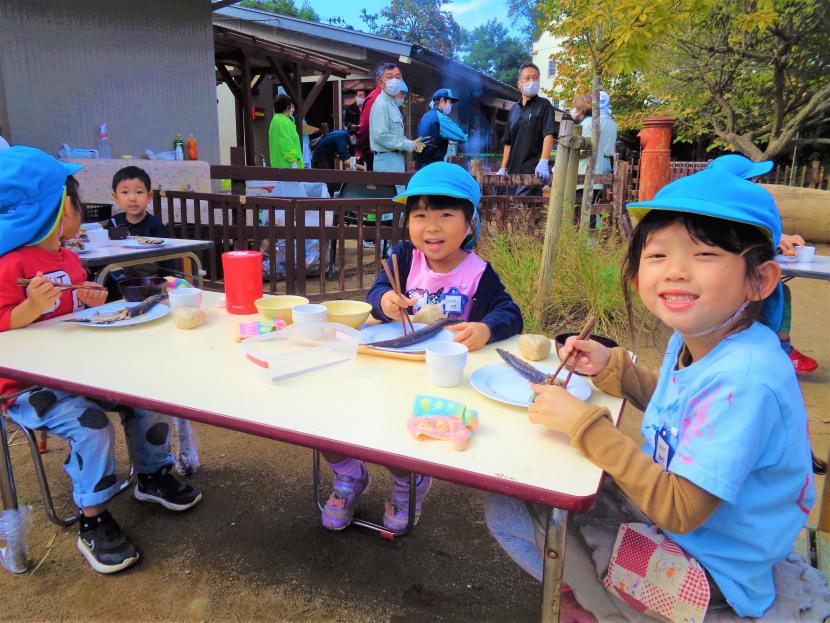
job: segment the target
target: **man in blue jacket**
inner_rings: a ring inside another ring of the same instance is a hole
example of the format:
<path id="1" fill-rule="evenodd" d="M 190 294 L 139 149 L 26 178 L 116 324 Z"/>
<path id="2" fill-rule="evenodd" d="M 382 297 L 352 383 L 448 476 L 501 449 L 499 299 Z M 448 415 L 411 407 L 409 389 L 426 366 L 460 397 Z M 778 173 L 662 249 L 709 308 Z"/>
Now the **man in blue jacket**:
<path id="1" fill-rule="evenodd" d="M 347 130 L 337 130 L 329 133 L 319 139 L 314 148 L 312 154 L 312 168 L 319 169 L 335 169 L 335 157 L 345 162 L 349 162 L 352 156 L 351 153 L 352 148 L 356 143 L 356 137 L 359 127 L 355 125 L 350 125 Z"/>
<path id="2" fill-rule="evenodd" d="M 417 137 L 430 138 L 422 152 L 415 155 L 415 168 L 419 169 L 431 163 L 444 160 L 450 139 L 441 136 L 440 114 L 449 115 L 455 102 L 459 101 L 448 88 L 442 88 L 433 93 L 431 107 L 421 119 L 417 127 Z"/>

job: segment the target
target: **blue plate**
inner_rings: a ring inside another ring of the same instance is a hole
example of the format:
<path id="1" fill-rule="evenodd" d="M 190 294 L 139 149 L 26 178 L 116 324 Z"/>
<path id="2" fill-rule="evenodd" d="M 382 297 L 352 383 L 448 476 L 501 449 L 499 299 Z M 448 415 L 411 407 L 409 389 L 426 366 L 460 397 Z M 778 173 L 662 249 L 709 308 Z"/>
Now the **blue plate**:
<path id="1" fill-rule="evenodd" d="M 474 371 L 470 378 L 470 384 L 477 391 L 483 395 L 503 403 L 523 407 L 529 406 L 533 394 L 528 380 L 506 364 L 502 363 L 496 363 L 484 366 Z M 581 377 L 573 375 L 568 383 L 567 391 L 581 400 L 587 400 L 593 391 L 591 385 Z M 536 368 L 548 374 L 555 372 L 557 366 L 546 364 L 533 364 Z M 564 381 L 569 371 L 563 369 L 557 377 Z"/>
<path id="2" fill-rule="evenodd" d="M 373 342 L 397 338 L 403 336 L 403 328 L 400 321 L 373 325 L 364 328 L 360 330 L 360 334 L 361 344 L 367 344 Z M 444 327 L 440 332 L 426 340 L 412 345 L 399 348 L 383 348 L 379 349 L 397 352 L 413 352 L 417 353 L 424 352 L 427 344 L 439 342 L 453 341 L 455 334 Z M 424 328 L 429 325 L 418 323 L 413 323 L 416 330 Z"/>
<path id="3" fill-rule="evenodd" d="M 77 326 L 101 328 L 110 328 L 130 326 L 144 323 L 152 321 L 169 314 L 170 308 L 166 305 L 159 303 L 144 314 L 109 324 L 81 323 L 71 323 Z M 140 303 L 129 303 L 122 300 L 87 309 L 75 313 L 70 317 L 78 319 L 88 318 L 96 314 L 104 315 L 110 313 L 115 312 L 127 306 L 133 306 Z"/>

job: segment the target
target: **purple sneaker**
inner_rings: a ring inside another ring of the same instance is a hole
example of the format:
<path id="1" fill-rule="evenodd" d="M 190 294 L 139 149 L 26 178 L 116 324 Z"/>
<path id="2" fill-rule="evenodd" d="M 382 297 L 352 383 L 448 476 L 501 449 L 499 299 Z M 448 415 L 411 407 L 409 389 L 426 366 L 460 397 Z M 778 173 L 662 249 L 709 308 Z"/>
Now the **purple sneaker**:
<path id="1" fill-rule="evenodd" d="M 408 523 L 409 507 L 409 483 L 401 484 L 394 478 L 390 497 L 385 504 L 384 525 L 390 532 L 399 532 L 405 529 Z M 416 480 L 416 504 L 413 527 L 417 524 L 422 510 L 424 500 L 431 486 L 432 478 L 424 475 L 419 475 Z"/>
<path id="2" fill-rule="evenodd" d="M 334 531 L 342 530 L 349 526 L 354 514 L 354 508 L 361 495 L 369 485 L 371 479 L 368 472 L 363 465 L 361 478 L 352 478 L 335 472 L 333 480 L 333 489 L 323 509 L 321 517 L 324 527 Z"/>

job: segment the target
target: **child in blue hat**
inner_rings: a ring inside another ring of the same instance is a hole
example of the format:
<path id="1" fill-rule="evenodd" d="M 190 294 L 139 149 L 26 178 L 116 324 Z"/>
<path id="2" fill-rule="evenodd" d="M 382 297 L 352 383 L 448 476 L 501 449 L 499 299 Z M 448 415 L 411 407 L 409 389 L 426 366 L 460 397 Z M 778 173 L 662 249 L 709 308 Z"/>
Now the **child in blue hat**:
<path id="1" fill-rule="evenodd" d="M 162 505 L 169 510 L 183 511 L 200 502 L 202 493 L 177 481 L 169 472 L 174 461 L 170 451 L 170 418 L 148 411 L 99 404 L 84 397 L 45 387 L 28 388 L 18 381 L 0 378 L 0 395 L 13 398 L 7 413 L 17 424 L 59 436 L 69 442 L 70 452 L 63 467 L 73 482 L 73 500 L 82 511 L 77 546 L 92 568 L 101 573 L 115 573 L 139 561 L 139 554 L 107 510 L 106 503 L 119 491 L 114 450 L 114 431 L 104 409 L 119 410 L 139 477 L 134 493 L 137 499 Z M 104 303 L 107 291 L 60 289 L 57 285 L 86 283 L 86 272 L 74 252 L 60 245 L 77 234 L 82 218 L 76 180 L 71 176 L 83 167 L 60 162 L 40 150 L 17 145 L 0 152 L 0 331 L 21 329 L 33 323 Z M 16 285 L 18 278 L 31 280 L 28 286 Z M 61 353 L 47 353 L 43 356 L 60 357 Z"/>
<path id="2" fill-rule="evenodd" d="M 397 256 L 404 299 L 397 297 L 385 273 L 379 274 L 367 296 L 374 317 L 384 322 L 396 321 L 411 308 L 416 312 L 425 304 L 440 304 L 446 317 L 463 321 L 447 327 L 456 332 L 455 341 L 466 345 L 470 351 L 479 349 L 489 342 L 502 340 L 522 332 L 523 322 L 520 309 L 507 292 L 492 266 L 472 251 L 479 229 L 477 208 L 480 198 L 480 189 L 474 178 L 460 166 L 437 161 L 421 169 L 410 180 L 405 191 L 393 199 L 405 205 L 410 241 L 401 242 L 390 252 Z M 333 490 L 322 513 L 323 526 L 333 530 L 342 530 L 351 523 L 357 501 L 369 483 L 369 475 L 362 461 L 329 453 L 325 455 L 334 472 Z M 385 509 L 384 526 L 397 533 L 406 527 L 409 513 L 409 474 L 391 469 L 394 479 L 391 494 Z M 416 522 L 433 479 L 420 474 L 416 481 Z"/>
<path id="3" fill-rule="evenodd" d="M 806 412 L 796 377 L 771 328 L 779 326 L 781 305 L 780 268 L 773 258 L 782 230 L 774 199 L 763 187 L 726 172 L 710 169 L 668 184 L 652 200 L 627 205 L 630 213 L 638 219 L 622 271 L 626 288 L 634 288 L 650 313 L 674 330 L 658 374 L 635 363 L 624 349 L 609 349 L 592 340 L 569 339 L 559 354 L 564 359 L 577 348 L 576 371 L 592 376 L 595 386 L 608 393 L 625 398 L 644 411 L 641 447 L 613 426 L 606 409 L 588 405 L 555 386 L 533 386 L 539 396 L 529 408 L 530 421 L 569 435 L 572 444 L 612 477 L 624 496 L 675 544 L 700 563 L 710 579 L 711 604 L 724 601 L 740 616 L 761 617 L 777 598 L 772 569 L 792 552 L 794 539 L 806 522 L 815 498 Z M 540 578 L 543 564 L 532 527 L 522 532 L 525 506 L 495 495 L 487 503 L 487 521 L 496 538 L 524 568 Z M 565 577 L 578 599 L 581 586 L 568 577 L 567 567 Z"/>

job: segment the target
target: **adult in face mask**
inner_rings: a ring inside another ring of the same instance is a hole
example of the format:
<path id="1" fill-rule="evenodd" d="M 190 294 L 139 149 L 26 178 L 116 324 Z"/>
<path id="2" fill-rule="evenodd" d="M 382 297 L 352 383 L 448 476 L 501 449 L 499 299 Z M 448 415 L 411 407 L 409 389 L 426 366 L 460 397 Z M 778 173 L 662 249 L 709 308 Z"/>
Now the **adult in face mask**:
<path id="1" fill-rule="evenodd" d="M 374 155 L 373 171 L 405 172 L 405 153 L 411 153 L 422 147 L 418 142 L 407 139 L 404 134 L 404 121 L 396 101 L 405 86 L 400 69 L 394 64 L 381 65 L 380 84 L 381 90 L 372 107 L 369 117 L 369 129 L 370 147 Z"/>
<path id="2" fill-rule="evenodd" d="M 524 63 L 519 69 L 517 85 L 522 94 L 519 102 L 511 108 L 507 126 L 502 141 L 504 147 L 501 167 L 498 174 L 535 174 L 543 184 L 550 181 L 550 170 L 549 159 L 555 134 L 555 121 L 554 108 L 548 100 L 538 95 L 540 84 L 540 72 L 538 67 L 531 63 Z M 519 187 L 518 194 L 541 194 L 541 186 Z"/>
<path id="3" fill-rule="evenodd" d="M 354 92 L 344 92 L 344 99 L 349 103 L 344 107 L 343 118 L 343 126 L 347 128 L 351 125 L 359 125 L 360 117 L 366 98 L 367 91 L 364 89 L 359 89 Z"/>
<path id="4" fill-rule="evenodd" d="M 460 100 L 447 88 L 440 88 L 433 94 L 429 110 L 422 117 L 417 127 L 417 136 L 425 139 L 430 137 L 423 151 L 415 156 L 415 166 L 417 170 L 431 163 L 444 160 L 450 139 L 441 136 L 441 122 L 440 115 L 450 115 L 454 104 Z"/>

